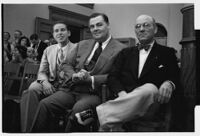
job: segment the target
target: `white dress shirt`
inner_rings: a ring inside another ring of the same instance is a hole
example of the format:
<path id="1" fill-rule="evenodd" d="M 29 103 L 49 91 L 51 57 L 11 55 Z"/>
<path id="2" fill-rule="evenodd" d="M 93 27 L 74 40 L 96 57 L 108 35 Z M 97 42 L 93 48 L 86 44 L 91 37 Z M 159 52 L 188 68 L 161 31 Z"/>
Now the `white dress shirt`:
<path id="1" fill-rule="evenodd" d="M 155 41 L 154 41 L 149 44 L 150 46 L 149 50 L 147 51 L 144 49 L 143 49 L 139 51 L 139 59 L 138 72 L 138 76 L 139 78 L 142 71 L 143 67 L 150 52 L 152 48 Z"/>

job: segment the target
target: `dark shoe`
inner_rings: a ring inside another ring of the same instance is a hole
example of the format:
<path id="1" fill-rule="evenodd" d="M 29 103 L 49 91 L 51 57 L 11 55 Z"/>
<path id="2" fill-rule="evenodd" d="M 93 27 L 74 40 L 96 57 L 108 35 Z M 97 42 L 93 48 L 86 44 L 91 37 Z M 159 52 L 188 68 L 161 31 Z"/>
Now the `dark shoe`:
<path id="1" fill-rule="evenodd" d="M 75 116 L 77 119 L 77 121 L 79 124 L 86 125 L 90 123 L 94 120 L 95 116 L 95 114 L 93 110 L 92 109 L 88 109 L 88 110 L 83 111 L 75 114 Z"/>

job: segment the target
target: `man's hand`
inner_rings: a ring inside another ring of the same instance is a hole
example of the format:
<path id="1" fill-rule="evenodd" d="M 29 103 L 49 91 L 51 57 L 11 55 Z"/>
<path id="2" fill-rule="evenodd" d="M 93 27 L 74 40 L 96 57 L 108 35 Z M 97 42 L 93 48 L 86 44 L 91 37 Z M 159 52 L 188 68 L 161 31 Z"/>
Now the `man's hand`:
<path id="1" fill-rule="evenodd" d="M 92 78 L 91 80 L 91 76 L 89 72 L 84 69 L 81 69 L 80 72 L 83 73 L 84 77 L 83 75 L 83 81 L 86 82 L 91 82 Z"/>
<path id="2" fill-rule="evenodd" d="M 55 87 L 54 89 L 53 84 L 52 86 L 50 82 L 49 84 L 49 82 L 45 80 L 45 81 L 42 82 L 43 89 L 43 93 L 46 95 L 50 95 L 54 93 L 55 91 Z"/>
<path id="3" fill-rule="evenodd" d="M 165 103 L 169 102 L 170 99 L 172 94 L 173 90 L 171 83 L 168 81 L 166 81 L 160 86 L 157 98 L 157 101 L 162 104 Z"/>
<path id="4" fill-rule="evenodd" d="M 79 72 L 72 75 L 72 81 L 77 83 L 90 82 L 91 82 L 91 77 L 88 71 L 87 71 L 83 69 L 82 68 Z"/>
<path id="5" fill-rule="evenodd" d="M 77 82 L 83 80 L 83 75 L 84 77 L 83 73 L 79 72 L 78 73 L 74 73 L 72 76 L 72 80 L 73 82 Z"/>

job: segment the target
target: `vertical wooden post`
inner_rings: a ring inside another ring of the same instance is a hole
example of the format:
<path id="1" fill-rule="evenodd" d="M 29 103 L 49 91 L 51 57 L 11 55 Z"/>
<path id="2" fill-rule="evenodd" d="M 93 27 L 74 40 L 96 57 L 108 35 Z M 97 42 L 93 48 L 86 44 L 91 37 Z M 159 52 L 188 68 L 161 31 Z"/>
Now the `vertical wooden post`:
<path id="1" fill-rule="evenodd" d="M 181 11 L 183 15 L 183 28 L 182 39 L 180 42 L 181 45 L 182 43 L 181 56 L 181 84 L 183 88 L 184 97 L 185 103 L 185 110 L 183 114 L 185 115 L 184 120 L 185 118 L 185 131 L 194 131 L 194 109 L 196 101 L 196 47 L 195 43 L 196 39 L 195 40 L 194 20 L 194 5 L 192 5 L 190 6 L 184 7 Z"/>

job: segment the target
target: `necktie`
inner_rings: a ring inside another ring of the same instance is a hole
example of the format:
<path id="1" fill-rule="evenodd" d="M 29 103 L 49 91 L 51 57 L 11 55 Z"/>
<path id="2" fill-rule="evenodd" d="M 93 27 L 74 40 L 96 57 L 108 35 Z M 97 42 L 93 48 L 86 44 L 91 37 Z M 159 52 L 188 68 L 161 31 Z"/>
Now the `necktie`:
<path id="1" fill-rule="evenodd" d="M 102 51 L 102 43 L 99 43 L 99 45 L 97 49 L 96 49 L 94 54 L 91 60 L 92 61 L 96 62 Z"/>
<path id="2" fill-rule="evenodd" d="M 59 65 L 63 62 L 64 58 L 64 56 L 62 48 L 60 48 L 58 52 L 58 63 Z"/>
<path id="3" fill-rule="evenodd" d="M 137 45 L 139 51 L 140 50 L 145 49 L 143 50 L 148 51 L 150 47 L 150 45 L 148 44 L 140 44 L 140 43 Z"/>
<path id="4" fill-rule="evenodd" d="M 93 69 L 95 65 L 97 60 L 98 60 L 98 58 L 100 55 L 102 51 L 102 43 L 99 43 L 99 45 L 97 49 L 96 49 L 94 54 L 91 60 L 88 65 L 85 65 L 85 69 L 89 71 L 91 71 Z"/>

